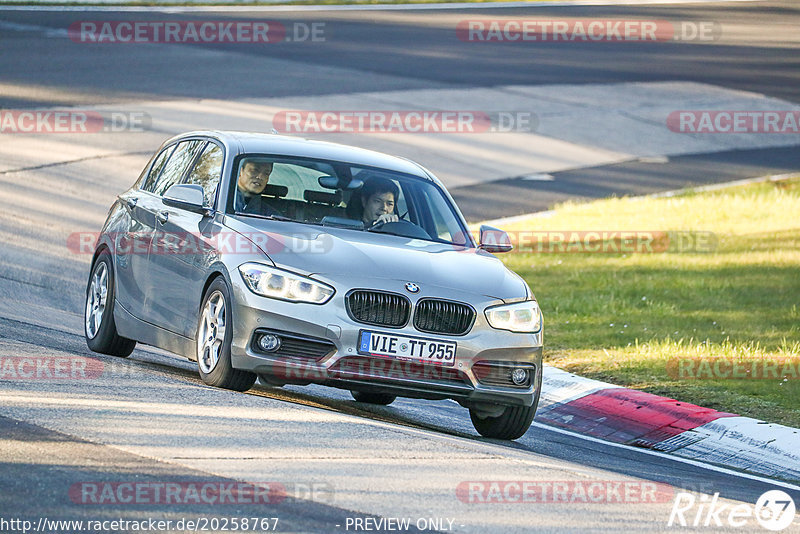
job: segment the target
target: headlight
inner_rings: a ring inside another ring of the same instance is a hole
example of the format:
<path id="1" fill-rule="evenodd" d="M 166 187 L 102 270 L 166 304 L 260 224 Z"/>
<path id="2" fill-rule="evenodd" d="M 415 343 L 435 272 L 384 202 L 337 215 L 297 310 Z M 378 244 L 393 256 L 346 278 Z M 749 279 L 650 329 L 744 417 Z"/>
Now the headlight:
<path id="1" fill-rule="evenodd" d="M 523 302 L 507 305 L 502 305 L 486 309 L 485 314 L 488 322 L 494 329 L 508 330 L 513 332 L 528 333 L 535 333 L 541 330 L 542 322 L 542 317 L 537 301 L 525 301 Z"/>
<path id="2" fill-rule="evenodd" d="M 305 302 L 315 304 L 322 304 L 328 301 L 335 292 L 333 288 L 325 284 L 300 275 L 280 270 L 257 263 L 246 263 L 239 267 L 240 273 L 250 290 L 257 294 L 267 297 L 296 302 Z"/>

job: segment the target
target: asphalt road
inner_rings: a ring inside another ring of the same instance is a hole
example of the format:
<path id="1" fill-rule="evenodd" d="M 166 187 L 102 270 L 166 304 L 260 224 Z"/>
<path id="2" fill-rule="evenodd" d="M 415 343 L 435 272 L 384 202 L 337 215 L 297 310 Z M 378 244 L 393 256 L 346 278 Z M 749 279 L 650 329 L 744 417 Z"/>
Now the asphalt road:
<path id="1" fill-rule="evenodd" d="M 325 42 L 281 42 L 262 47 L 230 43 L 172 46 L 67 43 L 44 39 L 39 31 L 2 31 L 2 83 L 31 88 L 29 92 L 1 95 L 0 106 L 13 106 L 126 101 L 133 97 L 157 100 L 168 98 L 258 98 L 291 95 L 321 95 L 378 90 L 430 87 L 608 83 L 685 80 L 756 92 L 798 103 L 800 99 L 800 40 L 796 31 L 800 8 L 795 1 L 781 1 L 662 6 L 496 9 L 455 11 L 381 12 L 372 11 L 231 13 L 93 12 L 89 8 L 74 13 L 0 11 L 0 21 L 64 30 L 76 21 L 168 20 L 276 20 L 285 24 L 324 22 Z M 722 27 L 719 36 L 710 41 L 662 42 L 592 42 L 588 43 L 538 42 L 463 42 L 456 37 L 455 26 L 464 19 L 499 17 L 554 19 L 566 18 L 689 21 L 709 21 Z M 220 52 L 198 63 L 194 52 L 199 48 Z M 351 76 L 326 77 L 327 69 L 350 70 Z"/>
<path id="2" fill-rule="evenodd" d="M 454 101 L 468 103 L 475 90 L 492 88 L 603 85 L 667 83 L 677 81 L 782 100 L 769 103 L 749 103 L 750 107 L 800 103 L 800 39 L 797 35 L 800 6 L 790 1 L 682 5 L 561 8 L 553 7 L 447 11 L 380 11 L 217 13 L 72 11 L 68 12 L 0 10 L 0 104 L 4 109 L 53 108 L 60 106 L 118 106 L 133 102 L 180 102 L 179 108 L 203 98 L 209 105 L 197 104 L 196 120 L 185 125 L 216 127 L 224 121 L 203 122 L 219 102 L 279 101 L 285 106 L 304 98 L 314 98 L 319 109 L 330 109 L 346 95 L 385 92 L 455 90 Z M 800 151 L 786 148 L 785 136 L 771 136 L 772 147 L 759 142 L 712 149 L 699 141 L 659 164 L 637 162 L 633 148 L 653 132 L 632 133 L 609 148 L 616 152 L 631 152 L 634 156 L 600 156 L 558 165 L 564 145 L 543 146 L 537 159 L 512 163 L 524 151 L 525 139 L 467 143 L 466 149 L 424 138 L 423 143 L 387 142 L 374 136 L 334 136 L 334 140 L 361 144 L 419 160 L 443 178 L 469 220 L 475 221 L 542 210 L 567 199 L 646 193 L 690 185 L 800 170 Z M 674 25 L 710 23 L 714 29 L 709 40 L 650 42 L 463 42 L 455 30 L 460 21 L 489 18 L 664 20 Z M 243 43 L 189 44 L 98 44 L 74 42 L 65 38 L 67 27 L 81 21 L 166 21 L 263 20 L 282 22 L 289 29 L 321 24 L 323 38 L 317 41 L 281 42 L 257 46 Z M 624 109 L 569 126 L 593 131 L 565 137 L 581 146 L 603 146 L 604 128 L 612 138 L 631 126 L 617 117 Z M 556 184 L 517 179 L 530 172 L 541 172 L 542 158 L 556 168 Z M 153 115 L 153 132 L 176 133 L 183 128 L 173 123 L 162 124 L 167 112 Z M 533 111 L 545 116 L 552 110 L 541 106 Z M 259 123 L 242 126 L 255 129 L 268 127 Z M 541 137 L 527 141 L 535 147 L 541 144 Z M 546 99 L 538 105 L 559 107 Z M 707 94 L 706 103 L 722 97 Z M 636 104 L 646 108 L 648 96 Z"/>
<path id="3" fill-rule="evenodd" d="M 343 532 L 349 518 L 439 518 L 453 521 L 452 530 L 459 532 L 594 532 L 623 531 L 658 532 L 666 530 L 679 491 L 697 496 L 719 494 L 721 504 L 754 503 L 763 492 L 783 486 L 685 463 L 664 455 L 582 439 L 538 424 L 516 443 L 477 438 L 463 409 L 448 401 L 424 403 L 401 399 L 388 408 L 356 404 L 346 393 L 320 387 L 275 389 L 258 386 L 246 394 L 211 389 L 201 383 L 192 364 L 143 348 L 126 361 L 90 353 L 81 336 L 60 326 L 35 328 L 23 321 L 0 319 L 2 353 L 23 357 L 79 359 L 103 374 L 90 379 L 0 381 L 1 416 L 0 509 L 4 517 L 17 517 L 37 523 L 42 516 L 50 520 L 187 520 L 205 517 L 279 517 L 280 532 Z M 657 485 L 657 502 L 587 502 L 485 503 L 467 502 L 456 491 L 464 481 L 510 481 L 552 484 L 560 481 L 575 485 L 614 482 Z M 82 496 L 81 487 L 122 484 L 197 486 L 234 483 L 279 484 L 287 498 L 273 503 L 198 503 L 187 500 L 159 501 L 150 494 L 130 504 L 113 495 L 97 501 Z M 709 532 L 736 531 L 711 524 Z M 800 491 L 784 488 L 794 499 L 800 498 Z"/>
<path id="4" fill-rule="evenodd" d="M 140 347 L 128 361 L 90 354 L 80 334 L 82 299 L 89 257 L 67 250 L 67 238 L 76 231 L 97 231 L 114 196 L 129 186 L 166 130 L 102 137 L 14 136 L 3 140 L 0 180 L 0 356 L 63 359 L 102 367 L 101 374 L 82 380 L 0 380 L 0 518 L 73 519 L 231 517 L 278 517 L 281 532 L 345 532 L 348 518 L 433 518 L 424 529 L 469 532 L 554 532 L 667 531 L 675 492 L 682 488 L 707 495 L 719 493 L 724 504 L 753 503 L 772 483 L 695 465 L 645 451 L 591 441 L 538 425 L 514 444 L 477 438 L 465 410 L 452 403 L 401 400 L 386 409 L 358 405 L 344 392 L 319 388 L 254 389 L 246 395 L 204 387 L 191 363 Z M 689 80 L 799 102 L 798 7 L 792 1 L 667 7 L 582 8 L 581 16 L 625 17 L 723 21 L 729 42 L 519 46 L 492 44 L 472 47 L 453 38 L 453 24 L 476 12 L 268 14 L 269 19 L 326 22 L 330 37 L 326 43 L 286 43 L 258 49 L 238 46 L 84 45 L 47 37 L 45 27 L 60 31 L 76 20 L 187 19 L 185 14 L 0 11 L 0 105 L 7 108 L 107 105 L 174 100 L 187 107 L 195 99 L 243 100 L 285 96 L 327 96 L 363 92 L 524 85 Z M 668 498 L 655 502 L 479 504 L 459 500 L 456 488 L 469 481 L 524 480 L 547 484 L 622 481 L 666 483 Z M 231 481 L 278 482 L 290 496 L 281 503 L 218 505 L 107 502 L 85 503 L 70 490 L 85 483 L 189 483 L 193 481 L 224 484 Z M 608 183 L 607 168 L 568 171 L 554 182 L 525 182 L 532 198 L 549 193 L 556 199 L 671 189 L 685 182 L 671 164 L 627 163 L 611 169 L 621 177 Z M 727 178 L 760 175 L 765 169 L 797 170 L 800 166 L 791 147 L 674 161 L 682 169 L 695 168 L 694 182 L 717 180 L 707 171 L 721 166 Z M 518 185 L 505 181 L 457 189 L 475 217 L 509 215 L 531 203 L 516 204 Z M 481 16 L 563 16 L 575 11 L 545 8 L 481 12 Z M 492 186 L 510 192 L 485 203 Z M 685 530 L 703 532 L 734 530 L 713 526 Z"/>

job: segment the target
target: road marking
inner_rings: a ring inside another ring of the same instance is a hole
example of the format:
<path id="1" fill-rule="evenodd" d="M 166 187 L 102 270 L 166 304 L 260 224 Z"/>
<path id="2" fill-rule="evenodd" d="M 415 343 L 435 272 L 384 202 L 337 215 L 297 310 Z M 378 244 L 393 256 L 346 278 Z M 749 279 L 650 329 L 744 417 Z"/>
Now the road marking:
<path id="1" fill-rule="evenodd" d="M 744 478 L 793 490 L 800 491 L 800 486 L 787 482 L 771 479 L 737 471 L 722 467 L 647 449 L 643 449 L 615 443 L 592 437 L 579 434 L 566 430 L 554 427 L 540 423 L 534 422 L 532 426 L 600 444 L 604 444 L 611 447 L 623 449 L 627 451 L 635 451 L 644 454 L 655 456 L 666 460 L 670 460 L 732 476 Z"/>
<path id="2" fill-rule="evenodd" d="M 637 161 L 640 163 L 665 164 L 669 162 L 669 158 L 666 156 L 647 156 L 643 157 L 640 157 Z"/>
<path id="3" fill-rule="evenodd" d="M 6 21 L 0 21 L 0 30 L 7 31 L 30 32 L 43 32 L 48 37 L 52 37 L 65 38 L 69 37 L 68 31 L 67 29 L 42 26 L 10 22 Z"/>
<path id="4" fill-rule="evenodd" d="M 554 176 L 550 174 L 542 173 L 536 173 L 538 174 L 533 174 L 521 176 L 520 179 L 526 181 L 554 181 Z"/>

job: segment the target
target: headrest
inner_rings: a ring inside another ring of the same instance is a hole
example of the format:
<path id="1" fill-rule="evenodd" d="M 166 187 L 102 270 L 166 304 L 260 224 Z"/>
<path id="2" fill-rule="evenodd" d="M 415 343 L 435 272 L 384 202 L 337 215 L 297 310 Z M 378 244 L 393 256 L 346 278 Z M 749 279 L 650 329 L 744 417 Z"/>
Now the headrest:
<path id="1" fill-rule="evenodd" d="M 304 193 L 304 197 L 307 202 L 326 204 L 334 206 L 340 204 L 342 200 L 342 196 L 341 192 L 329 193 L 320 191 L 306 190 Z"/>
<path id="2" fill-rule="evenodd" d="M 281 198 L 284 197 L 288 194 L 288 187 L 281 185 L 267 184 L 265 188 L 260 195 L 265 196 Z"/>

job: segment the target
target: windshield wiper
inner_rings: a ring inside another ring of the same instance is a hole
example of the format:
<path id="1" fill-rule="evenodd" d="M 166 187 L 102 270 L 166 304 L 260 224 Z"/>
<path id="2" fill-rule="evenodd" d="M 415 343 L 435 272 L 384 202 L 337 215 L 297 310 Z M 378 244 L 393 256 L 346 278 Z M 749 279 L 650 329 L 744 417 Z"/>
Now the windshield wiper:
<path id="1" fill-rule="evenodd" d="M 300 222 L 285 216 L 281 215 L 264 215 L 251 213 L 239 212 L 235 212 L 235 215 L 251 217 L 268 220 L 274 220 L 292 222 Z"/>
<path id="2" fill-rule="evenodd" d="M 257 218 L 267 220 L 273 220 L 289 222 L 294 222 L 300 224 L 309 225 L 322 226 L 322 223 L 309 221 L 305 221 L 293 219 L 282 215 L 265 215 L 241 212 L 237 212 L 233 215 L 239 215 L 249 217 Z"/>

